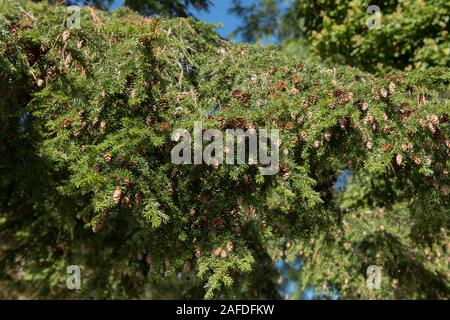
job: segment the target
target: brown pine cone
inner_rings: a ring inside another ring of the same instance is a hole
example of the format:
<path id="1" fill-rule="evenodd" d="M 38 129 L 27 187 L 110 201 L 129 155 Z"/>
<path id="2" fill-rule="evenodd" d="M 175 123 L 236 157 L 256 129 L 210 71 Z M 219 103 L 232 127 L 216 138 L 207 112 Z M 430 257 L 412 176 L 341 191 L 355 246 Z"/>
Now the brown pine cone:
<path id="1" fill-rule="evenodd" d="M 69 128 L 71 127 L 72 121 L 68 119 L 64 119 L 61 125 L 62 128 Z"/>
<path id="2" fill-rule="evenodd" d="M 119 204 L 121 201 L 122 196 L 122 192 L 121 189 L 117 188 L 113 193 L 113 195 L 112 196 L 115 204 Z"/>
<path id="3" fill-rule="evenodd" d="M 317 95 L 313 93 L 313 94 L 310 95 L 308 99 L 311 104 L 316 104 L 318 100 L 318 99 Z"/>
<path id="4" fill-rule="evenodd" d="M 111 153 L 105 153 L 103 157 L 105 161 L 106 162 L 110 162 L 112 158 L 112 157 Z"/>
<path id="5" fill-rule="evenodd" d="M 291 121 L 286 124 L 286 128 L 287 130 L 291 130 L 294 129 L 294 123 Z"/>
<path id="6" fill-rule="evenodd" d="M 67 41 L 70 37 L 70 32 L 69 30 L 65 30 L 62 35 L 62 38 L 64 42 L 68 42 Z"/>
<path id="7" fill-rule="evenodd" d="M 306 132 L 302 131 L 300 134 L 300 138 L 304 141 L 307 141 L 308 139 L 308 134 Z"/>

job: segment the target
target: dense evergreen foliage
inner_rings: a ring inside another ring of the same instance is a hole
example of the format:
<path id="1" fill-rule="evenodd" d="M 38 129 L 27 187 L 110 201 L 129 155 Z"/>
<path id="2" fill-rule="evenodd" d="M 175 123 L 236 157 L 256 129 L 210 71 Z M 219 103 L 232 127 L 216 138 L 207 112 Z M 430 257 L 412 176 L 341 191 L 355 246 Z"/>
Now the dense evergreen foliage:
<path id="1" fill-rule="evenodd" d="M 349 66 L 329 69 L 284 56 L 275 48 L 225 42 L 208 26 L 192 19 L 145 18 L 125 8 L 110 13 L 82 8 L 80 29 L 65 29 L 66 8 L 28 2 L 0 0 L 0 210 L 0 294 L 4 297 L 69 298 L 275 298 L 281 279 L 273 264 L 281 259 L 303 263 L 298 275 L 302 287 L 335 288 L 342 298 L 450 298 L 448 173 L 450 145 L 449 128 L 449 69 L 442 67 L 376 78 Z M 278 128 L 281 134 L 280 172 L 273 176 L 261 176 L 256 165 L 174 165 L 170 159 L 172 130 L 184 127 L 192 132 L 195 121 L 202 121 L 204 128 Z M 82 266 L 82 290 L 72 291 L 65 287 L 67 265 Z M 366 270 L 370 264 L 383 267 L 381 290 L 369 290 L 366 285 Z M 344 169 L 352 173 L 347 185 L 337 188 L 336 181 Z"/>

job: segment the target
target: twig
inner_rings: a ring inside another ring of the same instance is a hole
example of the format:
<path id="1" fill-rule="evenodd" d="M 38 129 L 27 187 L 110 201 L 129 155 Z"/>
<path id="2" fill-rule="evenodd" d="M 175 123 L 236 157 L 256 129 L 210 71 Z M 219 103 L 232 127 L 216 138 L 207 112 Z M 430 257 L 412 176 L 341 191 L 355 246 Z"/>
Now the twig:
<path id="1" fill-rule="evenodd" d="M 30 14 L 20 6 L 19 5 L 20 10 L 33 20 L 36 21 L 38 20 Z"/>
<path id="2" fill-rule="evenodd" d="M 88 9 L 94 21 L 94 23 L 102 25 L 105 25 L 101 20 L 96 14 L 94 8 L 90 7 L 88 7 Z"/>

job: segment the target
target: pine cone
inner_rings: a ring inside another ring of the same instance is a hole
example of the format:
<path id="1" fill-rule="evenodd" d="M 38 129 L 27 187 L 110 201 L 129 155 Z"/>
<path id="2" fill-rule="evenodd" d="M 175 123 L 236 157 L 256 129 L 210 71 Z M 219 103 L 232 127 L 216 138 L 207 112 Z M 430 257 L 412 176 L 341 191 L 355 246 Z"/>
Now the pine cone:
<path id="1" fill-rule="evenodd" d="M 37 56 L 36 53 L 32 52 L 27 52 L 26 54 L 28 63 L 30 64 L 28 65 L 33 65 L 36 61 L 37 60 Z"/>
<path id="2" fill-rule="evenodd" d="M 339 118 L 338 122 L 341 129 L 344 130 L 346 129 L 346 119 L 344 118 Z"/>
<path id="3" fill-rule="evenodd" d="M 294 145 L 297 145 L 299 141 L 298 137 L 296 136 L 293 136 L 289 137 L 290 142 Z"/>
<path id="4" fill-rule="evenodd" d="M 54 75 L 59 72 L 59 69 L 55 66 L 50 66 L 47 71 L 48 76 L 52 77 Z"/>
<path id="5" fill-rule="evenodd" d="M 84 119 L 81 123 L 81 128 L 84 129 L 88 129 L 88 122 L 85 120 Z"/>
<path id="6" fill-rule="evenodd" d="M 283 173 L 283 180 L 287 181 L 291 176 L 291 172 L 288 171 L 288 172 Z"/>
<path id="7" fill-rule="evenodd" d="M 436 133 L 436 129 L 435 126 L 431 123 L 428 124 L 428 129 L 429 129 L 431 133 L 435 134 Z"/>
<path id="8" fill-rule="evenodd" d="M 276 68 L 272 66 L 271 66 L 267 68 L 266 71 L 268 73 L 272 75 L 276 72 Z"/>
<path id="9" fill-rule="evenodd" d="M 145 120 L 145 122 L 147 126 L 151 126 L 152 122 L 153 122 L 152 119 L 151 115 L 148 115 Z"/>
<path id="10" fill-rule="evenodd" d="M 37 86 L 39 87 L 43 87 L 45 83 L 45 81 L 41 79 L 38 79 L 37 82 Z"/>
<path id="11" fill-rule="evenodd" d="M 123 197 L 121 202 L 123 206 L 125 206 L 127 208 L 131 208 L 131 205 L 129 197 L 125 196 L 126 197 Z"/>
<path id="12" fill-rule="evenodd" d="M 112 196 L 115 204 L 119 204 L 121 202 L 122 196 L 122 190 L 118 188 L 114 191 Z"/>
<path id="13" fill-rule="evenodd" d="M 84 46 L 86 41 L 84 39 L 80 39 L 77 43 L 77 48 L 80 49 Z"/>
<path id="14" fill-rule="evenodd" d="M 220 256 L 222 258 L 226 258 L 228 255 L 228 253 L 222 248 L 221 247 Z"/>
<path id="15" fill-rule="evenodd" d="M 137 164 L 134 162 L 130 162 L 129 164 L 128 162 L 127 168 L 128 170 L 133 171 L 137 169 Z"/>
<path id="16" fill-rule="evenodd" d="M 421 165 L 422 161 L 421 161 L 420 157 L 419 157 L 416 155 L 412 155 L 411 158 L 416 165 Z"/>
<path id="17" fill-rule="evenodd" d="M 92 125 L 95 126 L 100 122 L 100 120 L 98 116 L 94 117 L 94 118 L 92 122 Z"/>
<path id="18" fill-rule="evenodd" d="M 299 83 L 301 81 L 301 77 L 298 75 L 294 75 L 292 78 L 292 82 L 295 84 Z"/>
<path id="19" fill-rule="evenodd" d="M 307 141 L 308 139 L 308 134 L 306 132 L 302 131 L 300 134 L 300 138 L 304 141 Z"/>
<path id="20" fill-rule="evenodd" d="M 64 67 L 67 69 L 73 61 L 73 58 L 71 54 L 70 53 L 66 56 L 64 64 Z"/>
<path id="21" fill-rule="evenodd" d="M 413 147 L 412 143 L 405 143 L 401 145 L 401 149 L 404 151 L 410 151 L 414 148 Z"/>
<path id="22" fill-rule="evenodd" d="M 443 185 L 440 189 L 441 194 L 447 197 L 449 193 L 449 190 L 447 185 Z"/>
<path id="23" fill-rule="evenodd" d="M 449 150 L 450 148 L 450 140 L 446 140 L 445 143 L 446 146 Z"/>
<path id="24" fill-rule="evenodd" d="M 218 160 L 217 159 L 213 159 L 211 165 L 216 172 L 219 168 L 219 164 L 220 165 Z"/>
<path id="25" fill-rule="evenodd" d="M 281 90 L 285 89 L 286 83 L 285 81 L 278 81 L 276 84 L 276 88 L 279 90 Z"/>
<path id="26" fill-rule="evenodd" d="M 72 121 L 68 119 L 64 119 L 61 125 L 62 128 L 69 128 L 71 127 Z"/>
<path id="27" fill-rule="evenodd" d="M 334 90 L 333 93 L 334 97 L 339 97 L 343 94 L 346 93 L 341 89 L 338 88 Z"/>
<path id="28" fill-rule="evenodd" d="M 225 224 L 225 223 L 224 219 L 220 218 L 221 217 L 217 217 L 212 220 L 213 227 L 218 231 L 222 230 L 224 228 Z"/>
<path id="29" fill-rule="evenodd" d="M 101 220 L 93 224 L 92 225 L 91 227 L 93 232 L 96 233 L 98 232 L 103 228 L 104 224 L 103 220 Z"/>
<path id="30" fill-rule="evenodd" d="M 189 272 L 191 269 L 191 263 L 187 260 L 186 260 L 183 265 L 183 271 L 185 272 Z"/>
<path id="31" fill-rule="evenodd" d="M 161 124 L 160 122 L 159 129 L 162 132 L 164 132 L 170 129 L 170 127 L 171 127 L 169 123 L 165 122 L 162 122 Z"/>
<path id="32" fill-rule="evenodd" d="M 290 92 L 292 94 L 290 95 L 295 95 L 299 94 L 299 90 L 298 89 L 294 87 L 295 88 L 292 88 Z"/>
<path id="33" fill-rule="evenodd" d="M 373 124 L 375 121 L 375 119 L 373 115 L 369 113 L 370 114 L 367 114 L 363 120 L 364 124 L 367 125 Z"/>
<path id="34" fill-rule="evenodd" d="M 318 99 L 317 95 L 313 93 L 313 94 L 310 95 L 308 99 L 311 104 L 316 104 L 318 100 Z"/>
<path id="35" fill-rule="evenodd" d="M 137 208 L 141 207 L 142 203 L 142 196 L 140 192 L 137 192 L 135 195 L 135 203 L 136 207 L 139 207 Z"/>
<path id="36" fill-rule="evenodd" d="M 244 119 L 246 120 L 242 120 L 244 121 L 244 126 L 242 126 L 246 129 L 255 129 L 256 127 L 251 121 Z"/>
<path id="37" fill-rule="evenodd" d="M 439 117 L 437 115 L 433 114 L 429 117 L 429 119 L 430 123 L 435 126 L 439 124 Z"/>
<path id="38" fill-rule="evenodd" d="M 294 129 L 294 123 L 291 121 L 286 124 L 286 128 L 287 130 L 291 130 Z"/>
<path id="39" fill-rule="evenodd" d="M 391 93 L 395 92 L 396 88 L 396 87 L 395 83 L 391 82 L 390 81 L 388 88 L 390 93 Z"/>
<path id="40" fill-rule="evenodd" d="M 223 129 L 225 129 L 227 125 L 227 123 L 225 119 L 224 118 L 220 118 L 219 120 L 218 118 L 218 123 L 220 128 Z"/>
<path id="41" fill-rule="evenodd" d="M 219 248 L 214 249 L 211 251 L 211 255 L 214 257 L 218 257 L 221 254 L 222 248 L 218 247 Z"/>
<path id="42" fill-rule="evenodd" d="M 67 41 L 70 37 L 70 32 L 69 30 L 65 30 L 62 35 L 63 42 L 67 42 Z"/>
<path id="43" fill-rule="evenodd" d="M 391 127 L 392 126 L 386 125 L 383 127 L 383 131 L 386 133 L 391 133 L 395 130 Z"/>
<path id="44" fill-rule="evenodd" d="M 383 145 L 382 143 L 382 147 L 385 152 L 389 151 L 391 150 L 393 146 L 392 145 L 388 143 L 384 143 Z"/>
<path id="45" fill-rule="evenodd" d="M 343 94 L 339 97 L 339 103 L 344 104 L 352 100 L 353 98 L 353 94 L 352 92 L 348 92 Z"/>
<path id="46" fill-rule="evenodd" d="M 105 161 L 106 162 L 110 162 L 112 158 L 112 157 L 111 153 L 105 153 L 103 157 Z"/>

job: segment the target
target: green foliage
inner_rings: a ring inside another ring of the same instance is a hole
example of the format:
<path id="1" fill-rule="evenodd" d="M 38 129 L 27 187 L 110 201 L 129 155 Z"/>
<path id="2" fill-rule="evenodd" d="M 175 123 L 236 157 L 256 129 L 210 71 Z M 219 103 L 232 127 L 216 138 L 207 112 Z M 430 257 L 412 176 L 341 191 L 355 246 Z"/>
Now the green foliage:
<path id="1" fill-rule="evenodd" d="M 224 41 L 206 25 L 192 19 L 144 18 L 126 8 L 109 13 L 82 9 L 81 29 L 65 30 L 66 8 L 26 2 L 1 0 L 0 33 L 0 148 L 2 155 L 0 162 L 0 287 L 6 297 L 133 298 L 277 298 L 277 273 L 273 263 L 283 257 L 303 260 L 304 270 L 300 274 L 302 284 L 316 286 L 330 285 L 339 289 L 343 297 L 450 297 L 448 263 L 449 249 L 448 157 L 449 153 L 448 94 L 450 79 L 448 68 L 437 68 L 376 78 L 348 66 L 331 70 L 283 56 L 276 48 L 232 44 Z M 278 128 L 282 139 L 279 175 L 261 176 L 255 165 L 173 165 L 170 158 L 172 130 L 180 127 L 193 131 L 194 121 L 203 121 L 203 128 Z M 382 292 L 367 292 L 364 277 L 367 266 L 376 263 L 386 270 Z M 82 267 L 82 291 L 66 290 L 66 266 L 74 264 Z M 346 191 L 336 192 L 334 186 L 337 177 L 343 168 L 352 169 L 352 182 Z M 207 115 L 216 104 L 221 107 L 213 117 Z"/>
<path id="2" fill-rule="evenodd" d="M 449 16 L 450 4 L 444 0 L 422 1 L 413 0 L 397 1 L 392 0 L 378 1 L 345 0 L 337 1 L 333 0 L 309 1 L 300 0 L 291 2 L 283 11 L 278 8 L 280 1 L 274 0 L 264 0 L 250 7 L 243 6 L 240 1 L 235 1 L 236 12 L 245 13 L 244 24 L 237 30 L 248 40 L 253 41 L 266 36 L 277 36 L 284 47 L 289 47 L 291 52 L 304 56 L 305 39 L 313 52 L 330 64 L 349 64 L 373 73 L 383 74 L 395 70 L 425 69 L 430 66 L 450 66 Z M 377 29 L 369 29 L 365 23 L 374 16 L 366 11 L 370 5 L 378 5 L 381 13 L 381 27 Z M 294 52 L 293 48 L 297 48 L 298 52 Z"/>

